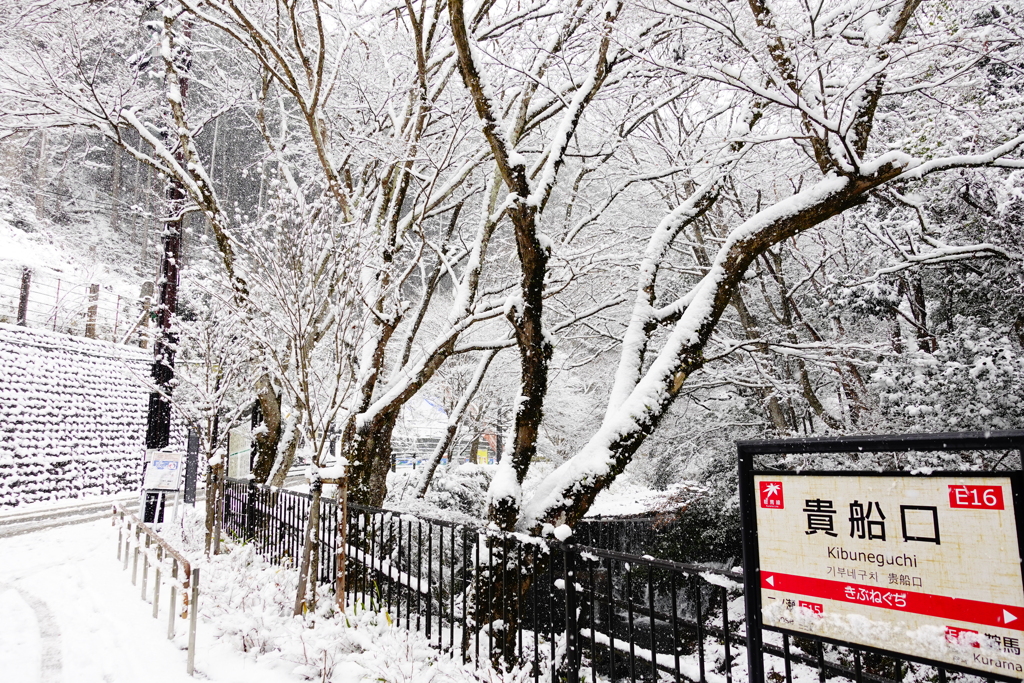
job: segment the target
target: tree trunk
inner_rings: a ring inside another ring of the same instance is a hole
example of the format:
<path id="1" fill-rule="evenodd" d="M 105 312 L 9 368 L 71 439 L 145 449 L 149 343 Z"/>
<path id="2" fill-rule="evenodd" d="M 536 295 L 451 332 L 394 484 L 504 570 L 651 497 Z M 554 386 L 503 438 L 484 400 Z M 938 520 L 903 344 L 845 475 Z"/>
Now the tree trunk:
<path id="1" fill-rule="evenodd" d="M 778 397 L 770 387 L 758 386 L 755 391 L 762 404 L 766 409 L 776 431 L 780 435 L 787 435 L 790 431 L 790 427 Z M 741 292 L 738 288 L 732 302 L 748 340 L 758 340 L 761 335 L 759 324 L 756 318 L 747 307 Z"/>
<path id="2" fill-rule="evenodd" d="M 317 477 L 311 484 L 311 503 L 304 536 L 304 541 L 299 571 L 299 578 L 294 607 L 294 615 L 299 616 L 303 615 L 308 605 L 315 603 L 315 564 L 318 555 L 319 539 L 320 507 L 322 486 L 320 481 Z M 306 598 L 312 592 L 313 598 Z"/>
<path id="3" fill-rule="evenodd" d="M 121 219 L 121 176 L 123 151 L 119 145 L 115 145 L 113 152 L 111 187 L 112 204 L 111 227 L 114 232 L 119 231 Z"/>
<path id="4" fill-rule="evenodd" d="M 486 564 L 483 560 L 474 568 L 473 579 L 467 599 L 467 604 L 471 605 L 472 626 L 462 631 L 467 653 L 474 629 L 488 630 L 495 645 L 491 653 L 492 664 L 498 670 L 510 671 L 517 663 L 517 651 L 518 615 L 521 610 L 520 605 L 530 588 L 534 576 L 543 576 L 551 559 L 551 552 L 541 552 L 540 546 L 530 543 L 521 545 L 521 556 L 516 552 L 514 536 L 489 536 L 486 541 L 491 558 Z M 490 576 L 491 566 L 496 569 L 505 565 L 520 569 L 519 575 L 512 571 L 496 571 L 494 576 Z"/>
<path id="5" fill-rule="evenodd" d="M 344 456 L 349 463 L 349 494 L 353 502 L 378 508 L 383 504 L 387 489 L 387 476 L 391 466 L 391 438 L 400 410 L 400 406 L 394 406 L 379 413 L 362 428 L 357 430 L 352 419 L 347 427 L 344 438 Z"/>
<path id="6" fill-rule="evenodd" d="M 268 375 L 263 375 L 256 383 L 257 396 L 261 413 L 263 417 L 262 425 L 265 429 L 260 430 L 254 437 L 255 456 L 252 473 L 256 482 L 265 485 L 269 480 L 278 457 L 278 451 L 282 433 L 281 397 L 275 390 Z M 287 472 L 287 466 L 283 470 Z"/>
<path id="7" fill-rule="evenodd" d="M 207 468 L 206 485 L 206 499 L 205 503 L 206 515 L 206 538 L 205 547 L 208 555 L 211 551 L 216 555 L 219 547 L 220 518 L 223 510 L 223 489 L 225 471 L 223 462 Z"/>
<path id="8" fill-rule="evenodd" d="M 472 378 L 450 417 L 447 429 L 431 456 L 416 495 L 420 499 L 425 495 L 437 467 L 444 454 L 448 452 L 464 416 L 484 377 L 490 363 L 498 352 L 498 350 L 492 350 L 484 355 L 480 360 Z"/>
<path id="9" fill-rule="evenodd" d="M 747 224 L 758 229 L 745 231 L 743 226 L 738 227 L 720 250 L 715 260 L 715 266 L 694 289 L 685 311 L 644 376 L 638 376 L 620 411 L 627 419 L 616 416 L 607 419 L 581 450 L 538 485 L 533 497 L 526 505 L 518 525 L 520 530 L 538 533 L 545 523 L 574 526 L 591 507 L 596 496 L 620 474 L 646 439 L 656 428 L 690 376 L 704 365 L 704 350 L 723 312 L 732 300 L 749 266 L 771 247 L 865 201 L 868 192 L 900 175 L 900 167 L 885 164 L 872 176 L 844 179 L 827 178 L 811 188 L 803 190 L 787 200 L 800 209 L 773 215 L 772 207 L 749 219 Z M 585 479 L 571 474 L 582 468 L 588 473 Z"/>
<path id="10" fill-rule="evenodd" d="M 48 153 L 47 146 L 47 130 L 40 131 L 39 144 L 39 153 L 36 165 L 34 182 L 35 206 L 36 218 L 41 221 L 45 216 L 45 196 L 43 190 L 48 165 L 47 158 Z"/>
<path id="11" fill-rule="evenodd" d="M 915 275 L 911 281 L 909 295 L 911 310 L 915 323 L 915 331 L 919 350 L 932 354 L 937 348 L 937 342 L 933 334 L 928 330 L 927 311 L 927 303 L 923 285 L 919 275 Z"/>
<path id="12" fill-rule="evenodd" d="M 171 178 L 167 191 L 167 210 L 170 215 L 164 230 L 160 278 L 158 283 L 159 291 L 159 307 L 157 313 L 157 323 L 158 331 L 154 348 L 154 362 L 152 368 L 152 378 L 157 390 L 150 394 L 146 436 L 147 448 L 158 449 L 167 447 L 170 439 L 171 404 L 169 398 L 173 388 L 175 355 L 177 336 L 171 328 L 177 306 L 182 240 L 182 209 L 187 197 L 181 184 Z"/>

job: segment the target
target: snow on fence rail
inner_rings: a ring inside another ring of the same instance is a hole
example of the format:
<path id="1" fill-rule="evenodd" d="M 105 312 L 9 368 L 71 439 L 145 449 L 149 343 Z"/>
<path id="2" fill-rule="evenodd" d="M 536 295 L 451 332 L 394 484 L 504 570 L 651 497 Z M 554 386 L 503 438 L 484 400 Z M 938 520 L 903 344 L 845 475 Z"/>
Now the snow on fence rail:
<path id="1" fill-rule="evenodd" d="M 193 568 L 190 562 L 135 515 L 115 505 L 112 512 L 112 524 L 119 527 L 118 535 L 117 558 L 123 561 L 123 570 L 127 570 L 130 556 L 132 561 L 131 581 L 136 586 L 140 555 L 142 559 L 141 584 L 141 598 L 145 602 L 149 593 L 147 585 L 150 567 L 154 570 L 152 593 L 152 617 L 158 619 L 161 590 L 164 584 L 168 589 L 168 640 L 175 636 L 176 604 L 178 592 L 182 597 L 182 610 L 180 618 L 188 620 L 188 644 L 187 671 L 190 676 L 194 673 L 196 627 L 199 593 L 199 568 Z"/>

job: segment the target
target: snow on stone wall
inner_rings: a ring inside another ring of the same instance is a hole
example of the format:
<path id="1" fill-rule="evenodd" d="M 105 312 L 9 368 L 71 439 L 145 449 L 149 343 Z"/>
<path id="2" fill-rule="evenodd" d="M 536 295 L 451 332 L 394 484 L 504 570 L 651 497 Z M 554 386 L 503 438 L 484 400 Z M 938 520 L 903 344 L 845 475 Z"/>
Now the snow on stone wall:
<path id="1" fill-rule="evenodd" d="M 0 508 L 44 501 L 138 490 L 144 453 L 148 393 L 135 376 L 147 376 L 152 356 L 141 349 L 9 325 L 0 323 Z"/>

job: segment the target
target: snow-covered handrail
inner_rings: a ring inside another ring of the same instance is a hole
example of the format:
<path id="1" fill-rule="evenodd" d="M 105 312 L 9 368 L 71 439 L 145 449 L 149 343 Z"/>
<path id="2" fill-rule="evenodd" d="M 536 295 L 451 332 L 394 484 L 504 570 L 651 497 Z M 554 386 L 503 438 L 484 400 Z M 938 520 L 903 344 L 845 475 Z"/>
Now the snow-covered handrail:
<path id="1" fill-rule="evenodd" d="M 147 583 L 150 565 L 155 569 L 152 595 L 153 619 L 158 617 L 162 579 L 169 587 L 168 628 L 167 639 L 173 639 L 176 613 L 175 604 L 178 591 L 181 591 L 183 608 L 180 617 L 189 621 L 187 671 L 189 675 L 193 675 L 195 655 L 195 638 L 199 592 L 199 568 L 192 568 L 192 563 L 134 514 L 114 504 L 112 511 L 112 526 L 118 526 L 117 558 L 123 561 L 123 569 L 127 571 L 130 555 L 132 555 L 132 584 L 135 586 L 140 554 L 143 558 L 141 596 L 144 601 L 147 596 Z"/>

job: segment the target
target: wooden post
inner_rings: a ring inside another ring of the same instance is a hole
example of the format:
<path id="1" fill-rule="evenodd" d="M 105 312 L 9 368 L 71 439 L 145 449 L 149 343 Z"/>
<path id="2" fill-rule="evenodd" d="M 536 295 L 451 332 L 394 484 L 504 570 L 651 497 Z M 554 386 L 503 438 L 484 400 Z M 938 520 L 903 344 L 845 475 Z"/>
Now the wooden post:
<path id="1" fill-rule="evenodd" d="M 137 570 L 138 566 L 140 534 L 141 530 L 140 526 L 136 523 L 136 537 L 133 557 L 132 570 L 132 584 L 137 585 Z"/>
<path id="2" fill-rule="evenodd" d="M 28 316 L 28 306 L 32 272 L 29 268 L 25 267 L 22 273 L 17 319 L 17 325 L 22 326 L 27 326 Z"/>
<path id="3" fill-rule="evenodd" d="M 55 299 L 52 318 L 53 318 L 52 325 L 52 331 L 56 331 L 57 318 L 60 310 L 61 302 L 60 294 L 62 281 L 59 277 L 57 280 Z"/>
<path id="4" fill-rule="evenodd" d="M 115 318 L 112 336 L 112 341 L 117 342 L 117 332 L 119 321 L 119 317 L 121 302 L 121 297 L 119 294 L 116 299 L 115 312 Z"/>
<path id="5" fill-rule="evenodd" d="M 97 319 L 98 309 L 99 287 L 98 283 L 89 285 L 89 300 L 90 304 L 88 309 L 85 336 L 93 339 L 97 338 Z"/>
<path id="6" fill-rule="evenodd" d="M 131 540 L 131 523 L 129 520 L 126 532 L 124 543 L 123 560 L 124 564 L 123 567 L 123 571 L 127 570 L 129 559 L 129 552 Z"/>
<path id="7" fill-rule="evenodd" d="M 123 527 L 119 527 L 118 532 L 117 559 L 120 562 L 122 555 L 121 549 L 123 540 Z M 114 507 L 112 515 L 112 527 L 118 524 L 117 512 L 117 508 Z"/>
<path id="8" fill-rule="evenodd" d="M 150 281 L 145 281 L 142 286 L 140 295 L 143 314 L 141 318 L 140 348 L 148 348 L 149 340 L 150 314 L 154 292 L 154 284 Z"/>

